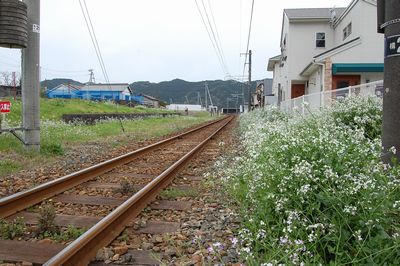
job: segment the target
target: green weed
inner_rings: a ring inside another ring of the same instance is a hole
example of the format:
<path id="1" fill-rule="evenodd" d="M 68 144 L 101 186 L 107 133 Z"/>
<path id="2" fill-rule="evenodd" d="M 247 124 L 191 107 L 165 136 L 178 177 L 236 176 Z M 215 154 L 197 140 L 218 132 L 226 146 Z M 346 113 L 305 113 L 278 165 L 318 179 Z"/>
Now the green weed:
<path id="1" fill-rule="evenodd" d="M 198 196 L 198 191 L 194 189 L 189 189 L 185 190 L 177 188 L 167 188 L 160 193 L 160 197 L 164 199 L 174 199 L 182 197 L 194 197 Z"/>
<path id="2" fill-rule="evenodd" d="M 10 174 L 17 171 L 21 170 L 22 168 L 21 164 L 20 164 L 17 162 L 12 161 L 8 160 L 3 160 L 1 161 L 0 162 L 0 176 L 2 176 Z"/>
<path id="3" fill-rule="evenodd" d="M 1 239 L 5 239 L 5 240 L 9 239 L 13 239 L 21 236 L 25 233 L 26 229 L 25 222 L 23 218 L 22 217 L 18 217 L 12 221 L 0 220 L 0 235 Z"/>

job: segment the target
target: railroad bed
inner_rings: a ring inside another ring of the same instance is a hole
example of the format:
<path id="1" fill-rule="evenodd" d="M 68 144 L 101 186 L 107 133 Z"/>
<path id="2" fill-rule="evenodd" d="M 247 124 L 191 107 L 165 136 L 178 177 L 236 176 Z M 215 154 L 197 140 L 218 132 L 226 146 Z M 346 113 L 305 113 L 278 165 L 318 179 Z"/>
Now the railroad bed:
<path id="1" fill-rule="evenodd" d="M 54 220 L 57 227 L 64 228 L 71 225 L 77 228 L 90 228 L 77 239 L 69 243 L 57 244 L 41 242 L 27 234 L 19 241 L 4 240 L 0 241 L 0 261 L 17 262 L 29 262 L 34 264 L 57 265 L 86 265 L 96 257 L 101 249 L 111 243 L 123 232 L 125 228 L 133 226 L 135 222 L 134 218 L 139 215 L 144 208 L 150 204 L 152 210 L 186 210 L 192 207 L 189 202 L 158 200 L 154 202 L 159 192 L 168 186 L 173 179 L 192 158 L 196 154 L 205 146 L 210 139 L 232 121 L 233 117 L 225 117 L 200 127 L 107 161 L 72 174 L 57 179 L 28 190 L 0 199 L 0 218 L 12 220 L 22 216 L 25 222 L 32 230 L 32 234 L 37 228 L 41 213 L 49 204 L 55 208 L 56 216 Z M 150 222 L 145 229 L 137 230 L 136 235 L 149 233 L 166 232 L 175 228 L 177 223 Z M 174 189 L 187 189 L 191 181 L 198 181 L 199 176 L 187 176 L 182 179 L 187 181 Z M 139 259 L 145 260 L 141 251 L 136 251 L 136 255 L 131 253 L 132 258 L 131 263 L 145 265 Z M 125 247 L 121 247 L 120 252 L 115 255 L 121 255 L 126 253 Z M 208 151 L 212 157 L 217 151 Z"/>

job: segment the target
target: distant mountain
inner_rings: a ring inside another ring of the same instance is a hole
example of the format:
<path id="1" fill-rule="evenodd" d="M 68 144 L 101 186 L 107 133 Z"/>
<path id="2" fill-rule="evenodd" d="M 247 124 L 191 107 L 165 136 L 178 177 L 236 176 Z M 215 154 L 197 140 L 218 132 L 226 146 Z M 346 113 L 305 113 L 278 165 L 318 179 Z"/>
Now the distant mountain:
<path id="1" fill-rule="evenodd" d="M 46 87 L 47 89 L 51 89 L 56 87 L 61 84 L 68 84 L 68 83 L 72 85 L 83 85 L 83 84 L 77 81 L 71 79 L 57 78 L 55 79 L 49 80 L 45 80 L 41 82 L 41 86 L 42 88 Z"/>
<path id="2" fill-rule="evenodd" d="M 157 83 L 153 83 L 146 81 L 141 81 L 130 84 L 130 86 L 135 94 L 143 93 L 157 98 L 167 103 L 173 102 L 174 103 L 186 103 L 188 98 L 190 104 L 199 104 L 199 94 L 204 105 L 205 97 L 205 81 L 197 82 L 191 82 L 178 79 L 174 79 L 174 80 Z M 243 89 L 247 103 L 248 93 L 247 83 L 243 83 L 232 80 L 211 80 L 207 82 L 213 102 L 213 104 L 221 107 L 227 105 L 227 98 L 232 98 L 232 94 L 241 94 Z M 69 79 L 58 78 L 56 79 L 41 81 L 41 86 L 50 89 L 55 87 L 63 83 L 69 83 L 75 85 L 83 85 L 82 83 Z M 272 88 L 272 79 L 265 79 L 268 88 Z M 253 81 L 251 85 L 251 90 L 255 92 L 256 85 L 258 81 Z M 232 101 L 228 104 L 233 107 L 236 101 Z M 242 101 L 241 97 L 238 103 L 240 104 Z"/>
<path id="3" fill-rule="evenodd" d="M 141 93 L 150 95 L 158 98 L 168 103 L 172 102 L 175 103 L 183 103 L 187 102 L 186 97 L 188 98 L 190 104 L 199 104 L 199 94 L 204 105 L 205 93 L 205 81 L 197 82 L 190 82 L 179 79 L 173 79 L 175 80 L 157 83 L 145 82 L 135 82 L 131 84 L 131 88 L 133 88 L 134 93 Z M 214 105 L 221 106 L 227 106 L 227 98 L 232 98 L 232 94 L 241 94 L 243 89 L 245 93 L 246 101 L 247 103 L 248 93 L 247 84 L 246 84 L 232 80 L 222 81 L 224 80 L 215 80 L 211 81 L 207 81 L 210 92 Z M 252 91 L 255 91 L 257 81 L 253 81 L 251 87 Z M 268 87 L 272 87 L 272 79 L 267 79 L 266 82 Z M 230 106 L 234 106 L 234 102 L 230 102 Z M 243 100 L 239 100 L 240 103 Z"/>

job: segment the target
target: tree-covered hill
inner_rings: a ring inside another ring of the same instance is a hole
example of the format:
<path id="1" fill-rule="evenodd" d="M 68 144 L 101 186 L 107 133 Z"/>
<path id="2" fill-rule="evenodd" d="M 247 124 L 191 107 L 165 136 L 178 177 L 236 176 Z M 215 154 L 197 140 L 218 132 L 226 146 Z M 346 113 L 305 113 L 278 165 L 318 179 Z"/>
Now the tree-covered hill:
<path id="1" fill-rule="evenodd" d="M 41 82 L 41 87 L 44 88 L 51 89 L 56 87 L 61 84 L 81 85 L 83 85 L 83 84 L 77 81 L 71 79 L 59 78 L 55 78 L 57 79 L 45 80 Z"/>
<path id="2" fill-rule="evenodd" d="M 199 104 L 199 94 L 204 105 L 205 93 L 205 81 L 195 82 L 191 82 L 178 79 L 154 83 L 146 81 L 134 82 L 130 86 L 135 94 L 143 93 L 157 98 L 167 103 L 187 103 L 186 96 L 190 104 Z M 225 107 L 227 103 L 227 98 L 232 98 L 232 94 L 240 94 L 244 91 L 247 103 L 248 93 L 247 83 L 243 83 L 232 80 L 211 80 L 207 82 L 213 102 L 213 104 L 221 107 Z M 42 87 L 46 87 L 49 89 L 53 88 L 63 83 L 68 83 L 76 85 L 83 85 L 82 83 L 69 79 L 57 78 L 59 79 L 46 80 L 41 82 Z M 257 82 L 258 81 L 253 81 L 251 87 L 254 92 Z M 267 78 L 267 86 L 272 87 L 272 80 Z M 228 106 L 234 107 L 233 99 Z M 239 99 L 239 104 L 243 100 Z"/>
<path id="3" fill-rule="evenodd" d="M 199 104 L 198 97 L 199 93 L 204 104 L 205 88 L 205 81 L 197 82 L 190 82 L 178 79 L 173 79 L 175 80 L 157 83 L 143 82 L 137 82 L 130 84 L 134 92 L 147 94 L 158 98 L 168 103 L 172 102 L 175 103 L 186 103 L 186 96 L 191 104 Z M 243 89 L 245 93 L 247 102 L 247 85 L 233 80 L 229 80 L 225 81 L 221 80 L 215 80 L 211 81 L 207 81 L 209 89 L 214 105 L 222 106 L 226 106 L 227 98 L 232 97 L 232 94 L 241 94 Z M 256 80 L 252 84 L 252 91 L 254 91 L 256 86 Z M 272 80 L 268 80 L 269 85 L 272 85 Z M 233 102 L 229 103 L 233 106 Z"/>

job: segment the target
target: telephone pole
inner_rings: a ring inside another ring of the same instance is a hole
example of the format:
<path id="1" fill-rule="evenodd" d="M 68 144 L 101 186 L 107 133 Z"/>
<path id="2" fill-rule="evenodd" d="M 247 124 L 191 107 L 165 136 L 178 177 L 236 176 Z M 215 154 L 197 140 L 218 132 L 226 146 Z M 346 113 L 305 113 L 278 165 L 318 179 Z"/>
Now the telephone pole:
<path id="1" fill-rule="evenodd" d="M 249 77 L 248 84 L 248 110 L 250 113 L 251 109 L 251 81 L 252 65 L 252 50 L 249 50 L 249 69 L 248 74 L 249 72 L 248 77 Z"/>
<path id="2" fill-rule="evenodd" d="M 205 82 L 205 107 L 207 111 L 208 109 L 208 99 L 207 96 L 208 98 L 207 89 L 207 85 L 208 87 L 207 82 Z"/>
<path id="3" fill-rule="evenodd" d="M 27 48 L 22 50 L 22 97 L 24 138 L 25 148 L 37 151 L 40 151 L 40 0 L 22 0 L 27 5 L 28 31 L 28 39 Z"/>
<path id="4" fill-rule="evenodd" d="M 400 126 L 400 120 L 398 114 L 398 105 L 400 101 L 400 78 L 399 74 L 400 70 L 400 1 L 396 0 L 378 0 L 378 32 L 385 34 L 385 48 L 384 71 L 383 114 L 382 138 L 383 150 L 383 162 L 387 163 L 391 163 L 391 159 L 393 155 L 390 151 L 391 147 L 394 147 L 397 151 L 394 156 L 400 161 L 400 140 L 399 136 Z"/>

